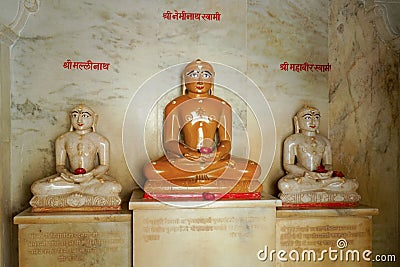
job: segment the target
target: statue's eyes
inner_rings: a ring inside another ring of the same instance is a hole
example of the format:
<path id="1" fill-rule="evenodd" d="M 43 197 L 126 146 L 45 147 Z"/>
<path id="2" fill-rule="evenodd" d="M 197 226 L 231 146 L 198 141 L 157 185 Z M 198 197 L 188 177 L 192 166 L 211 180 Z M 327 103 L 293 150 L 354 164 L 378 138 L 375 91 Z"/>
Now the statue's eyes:
<path id="1" fill-rule="evenodd" d="M 315 119 L 319 119 L 318 120 L 320 119 L 320 115 L 315 115 Z"/>
<path id="2" fill-rule="evenodd" d="M 85 118 L 89 118 L 91 116 L 88 114 L 84 114 L 86 113 L 82 114 L 82 117 Z"/>
<path id="3" fill-rule="evenodd" d="M 194 71 L 189 73 L 186 75 L 192 78 L 198 78 L 199 76 L 199 72 Z"/>
<path id="4" fill-rule="evenodd" d="M 72 117 L 75 118 L 79 117 L 78 116 L 78 114 L 76 113 L 72 113 Z"/>
<path id="5" fill-rule="evenodd" d="M 304 119 L 309 120 L 311 119 L 311 116 L 310 115 L 306 115 L 305 114 Z"/>
<path id="6" fill-rule="evenodd" d="M 208 79 L 211 78 L 212 74 L 211 76 L 211 73 L 207 72 L 203 72 L 202 75 L 202 76 L 204 79 Z"/>

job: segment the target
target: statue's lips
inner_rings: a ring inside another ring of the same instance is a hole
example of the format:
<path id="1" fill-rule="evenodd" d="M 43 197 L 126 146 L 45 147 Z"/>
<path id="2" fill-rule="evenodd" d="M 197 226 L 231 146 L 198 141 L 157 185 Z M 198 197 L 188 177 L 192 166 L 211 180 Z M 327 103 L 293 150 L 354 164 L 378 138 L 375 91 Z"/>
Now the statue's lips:
<path id="1" fill-rule="evenodd" d="M 83 126 L 85 124 L 80 123 L 76 124 L 79 126 Z"/>
<path id="2" fill-rule="evenodd" d="M 199 89 L 203 89 L 204 87 L 204 85 L 197 85 L 196 88 Z"/>

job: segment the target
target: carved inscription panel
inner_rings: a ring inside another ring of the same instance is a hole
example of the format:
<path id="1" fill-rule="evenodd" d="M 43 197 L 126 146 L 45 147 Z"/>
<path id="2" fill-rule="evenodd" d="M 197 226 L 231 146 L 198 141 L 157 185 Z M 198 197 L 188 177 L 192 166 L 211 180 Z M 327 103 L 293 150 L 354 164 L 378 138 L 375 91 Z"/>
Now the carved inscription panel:
<path id="1" fill-rule="evenodd" d="M 267 208 L 235 208 L 213 209 L 182 209 L 149 211 L 143 210 L 134 211 L 134 267 L 151 266 L 230 266 L 275 266 L 260 262 L 257 258 L 257 251 L 269 240 L 273 245 L 275 241 L 275 207 Z"/>
<path id="2" fill-rule="evenodd" d="M 277 266 L 291 266 L 294 264 L 301 266 L 371 266 L 371 262 L 366 261 L 363 256 L 371 257 L 368 252 L 372 250 L 372 227 L 371 218 L 367 217 L 347 216 L 336 216 L 332 217 L 319 217 L 277 218 L 276 252 L 274 256 Z M 277 256 L 279 250 L 286 251 L 285 255 L 281 254 L 283 260 L 279 260 Z"/>
<path id="3" fill-rule="evenodd" d="M 20 266 L 92 266 L 129 266 L 131 259 L 131 237 L 130 222 L 101 222 L 97 223 L 76 223 L 54 224 L 32 224 L 28 225 L 24 224 L 19 225 L 19 236 Z"/>

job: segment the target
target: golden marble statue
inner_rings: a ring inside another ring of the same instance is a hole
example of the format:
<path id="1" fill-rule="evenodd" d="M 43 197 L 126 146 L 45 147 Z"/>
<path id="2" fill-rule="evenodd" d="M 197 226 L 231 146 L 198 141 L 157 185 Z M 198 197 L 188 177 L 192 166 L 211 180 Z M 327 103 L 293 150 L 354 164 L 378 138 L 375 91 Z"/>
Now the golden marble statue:
<path id="1" fill-rule="evenodd" d="M 359 201 L 360 197 L 356 192 L 359 183 L 354 179 L 346 179 L 342 173 L 337 171 L 332 171 L 332 155 L 330 141 L 318 131 L 320 119 L 320 111 L 313 107 L 305 106 L 298 111 L 294 118 L 295 130 L 295 134 L 290 135 L 284 142 L 283 157 L 283 165 L 287 175 L 282 178 L 278 181 L 278 187 L 281 192 L 279 196 L 284 203 L 332 203 L 338 202 L 343 203 L 354 203 Z"/>
<path id="2" fill-rule="evenodd" d="M 261 172 L 259 165 L 253 161 L 236 157 L 231 155 L 232 110 L 230 105 L 224 100 L 213 95 L 214 87 L 214 70 L 210 64 L 198 59 L 188 64 L 183 71 L 183 94 L 172 101 L 166 106 L 164 113 L 163 146 L 165 152 L 164 156 L 146 165 L 144 169 L 144 173 L 147 179 L 144 190 L 150 195 L 164 194 L 168 195 L 213 193 L 218 194 L 234 194 L 239 198 L 244 194 L 259 193 L 262 188 L 261 183 L 257 180 Z"/>
<path id="3" fill-rule="evenodd" d="M 109 168 L 109 141 L 104 137 L 95 131 L 97 116 L 93 110 L 83 105 L 77 105 L 70 113 L 71 126 L 69 132 L 63 134 L 57 138 L 55 143 L 56 165 L 57 174 L 51 176 L 37 181 L 32 184 L 31 189 L 34 196 L 30 202 L 34 211 L 69 210 L 109 210 L 120 209 L 121 200 L 119 194 L 122 188 L 119 183 L 106 174 Z"/>

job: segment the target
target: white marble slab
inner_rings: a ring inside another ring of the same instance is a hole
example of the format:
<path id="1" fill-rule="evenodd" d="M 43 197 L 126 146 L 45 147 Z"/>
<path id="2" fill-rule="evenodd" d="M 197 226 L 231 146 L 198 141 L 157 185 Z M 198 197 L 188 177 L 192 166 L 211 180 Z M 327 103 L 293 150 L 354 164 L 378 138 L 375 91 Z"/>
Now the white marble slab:
<path id="1" fill-rule="evenodd" d="M 276 251 L 284 251 L 278 258 L 278 255 L 262 255 L 266 261 L 272 261 L 276 262 L 276 266 L 334 266 L 371 266 L 374 259 L 372 244 L 372 216 L 378 215 L 378 209 L 366 206 L 354 207 L 356 208 L 330 209 L 277 209 L 276 234 Z"/>
<path id="2" fill-rule="evenodd" d="M 261 200 L 249 201 L 217 201 L 212 203 L 196 202 L 190 203 L 179 201 L 166 204 L 155 201 L 142 200 L 133 193 L 129 206 L 133 214 L 133 266 L 137 267 L 146 266 L 212 266 L 230 267 L 235 266 L 275 266 L 271 264 L 266 264 L 258 260 L 257 253 L 267 242 L 274 246 L 275 242 L 275 230 L 276 206 L 281 205 L 280 201 L 274 198 L 265 198 Z"/>
<path id="3" fill-rule="evenodd" d="M 14 223 L 18 225 L 19 263 L 20 267 L 29 266 L 35 267 L 50 266 L 117 266 L 122 267 L 129 266 L 131 262 L 132 254 L 131 214 L 125 209 L 118 212 L 70 212 L 48 213 L 33 213 L 28 209 L 14 217 Z"/>

